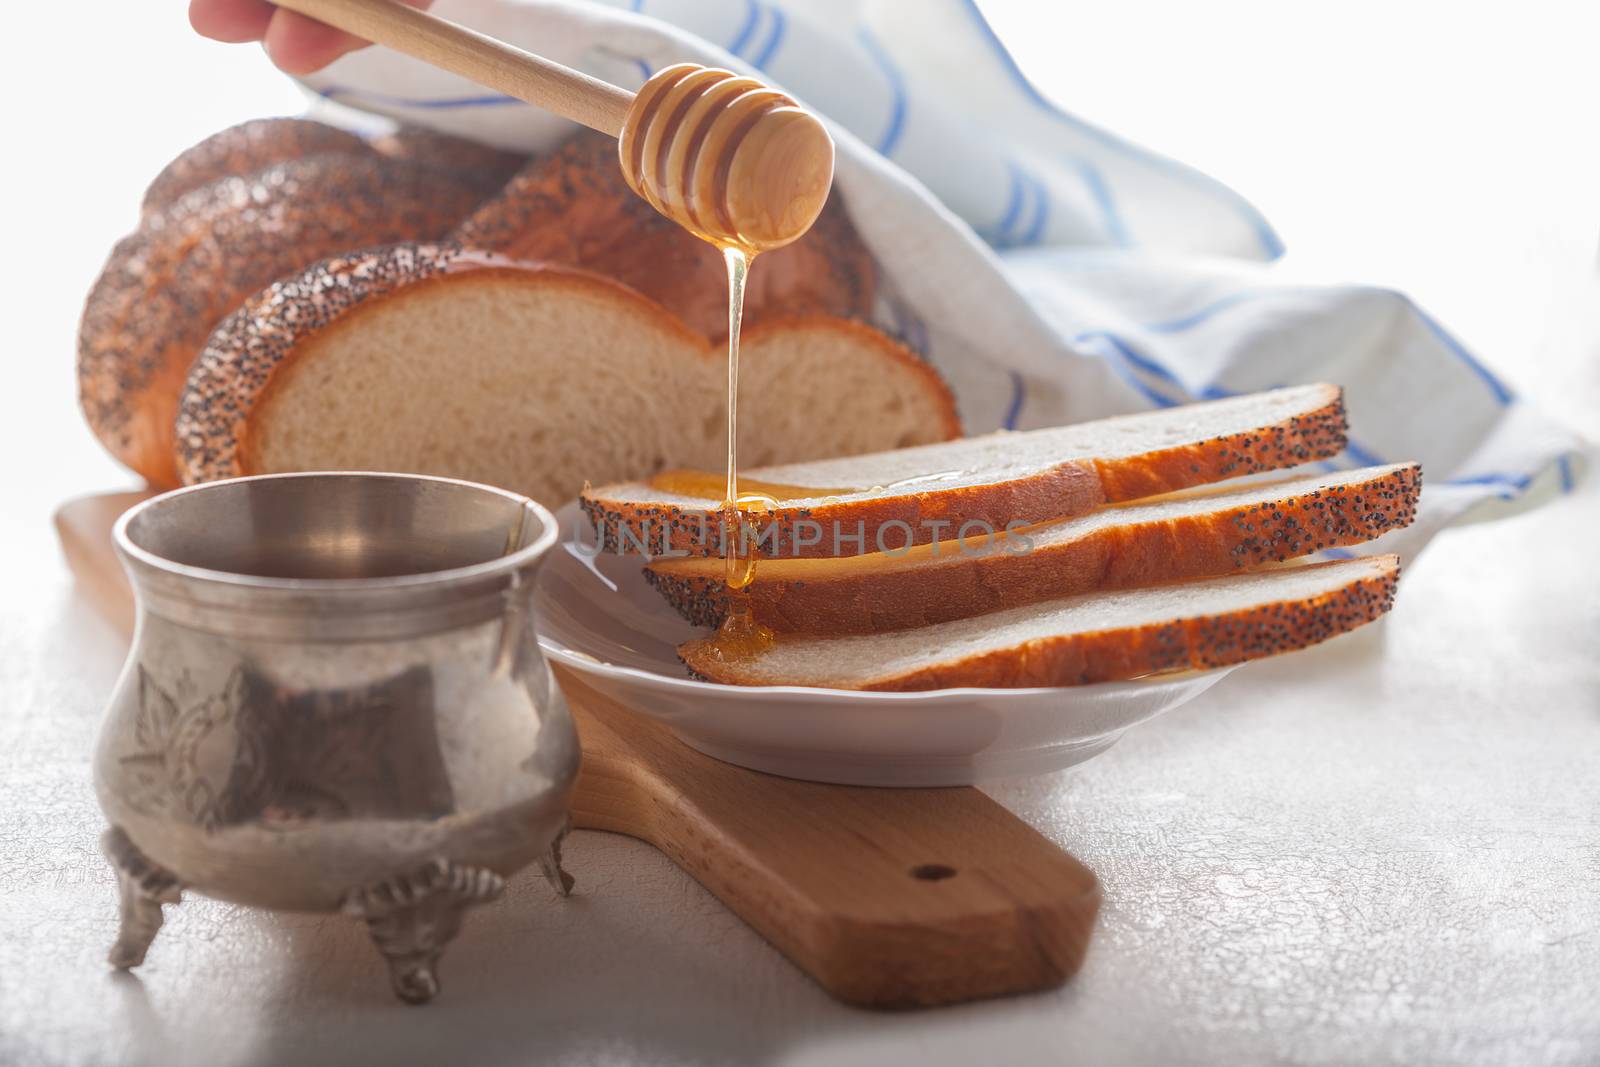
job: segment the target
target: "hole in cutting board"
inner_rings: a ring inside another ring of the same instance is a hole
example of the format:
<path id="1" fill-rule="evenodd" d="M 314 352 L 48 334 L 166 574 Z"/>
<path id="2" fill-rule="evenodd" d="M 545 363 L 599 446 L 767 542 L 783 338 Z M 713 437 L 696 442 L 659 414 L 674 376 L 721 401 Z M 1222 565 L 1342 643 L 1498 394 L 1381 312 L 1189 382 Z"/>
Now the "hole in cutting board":
<path id="1" fill-rule="evenodd" d="M 955 868 L 941 864 L 922 864 L 911 869 L 911 875 L 917 879 L 927 881 L 939 881 L 955 876 L 957 872 Z"/>

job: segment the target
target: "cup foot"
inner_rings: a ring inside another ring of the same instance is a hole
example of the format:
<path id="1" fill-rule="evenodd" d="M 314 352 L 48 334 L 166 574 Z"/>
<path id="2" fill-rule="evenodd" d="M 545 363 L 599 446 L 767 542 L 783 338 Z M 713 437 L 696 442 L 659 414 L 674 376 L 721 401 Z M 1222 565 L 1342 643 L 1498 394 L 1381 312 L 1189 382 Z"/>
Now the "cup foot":
<path id="1" fill-rule="evenodd" d="M 504 879 L 491 870 L 446 862 L 440 858 L 417 870 L 352 891 L 344 900 L 344 912 L 365 919 L 371 939 L 389 966 L 392 987 L 400 1000 L 419 1005 L 432 999 L 440 989 L 436 968 L 442 952 L 459 931 L 466 908 L 498 898 L 504 890 Z"/>
<path id="2" fill-rule="evenodd" d="M 113 826 L 102 835 L 101 848 L 115 869 L 119 885 L 120 917 L 118 938 L 108 957 L 108 962 L 117 969 L 128 969 L 141 965 L 152 942 L 163 924 L 162 905 L 180 903 L 181 886 L 176 876 L 148 860 L 132 842 L 121 828 Z"/>

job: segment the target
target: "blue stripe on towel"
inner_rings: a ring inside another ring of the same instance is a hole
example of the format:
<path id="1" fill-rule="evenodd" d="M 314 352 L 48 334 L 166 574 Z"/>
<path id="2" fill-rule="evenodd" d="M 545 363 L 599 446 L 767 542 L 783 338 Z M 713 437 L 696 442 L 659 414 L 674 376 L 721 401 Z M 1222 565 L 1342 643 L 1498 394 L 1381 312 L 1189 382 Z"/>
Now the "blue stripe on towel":
<path id="1" fill-rule="evenodd" d="M 1074 344 L 1085 347 L 1091 352 L 1099 355 L 1123 380 L 1157 407 L 1173 407 L 1182 401 L 1172 399 L 1148 386 L 1132 368 L 1135 364 L 1129 358 L 1130 352 L 1125 344 L 1113 335 L 1103 331 L 1093 331 L 1074 337 Z"/>
<path id="2" fill-rule="evenodd" d="M 986 239 L 992 245 L 998 248 L 1011 248 L 1010 234 L 1020 217 L 1027 189 L 1021 169 L 1014 161 L 1007 160 L 1009 183 L 1007 203 L 1000 219 L 990 231 Z"/>
<path id="3" fill-rule="evenodd" d="M 926 324 L 922 318 L 914 314 L 908 314 L 908 327 L 911 340 L 910 345 L 922 358 L 927 359 L 930 352 L 930 343 Z"/>
<path id="4" fill-rule="evenodd" d="M 1142 328 L 1149 332 L 1166 334 L 1183 332 L 1200 325 L 1219 313 L 1262 296 L 1296 294 L 1319 291 L 1304 286 L 1274 290 L 1245 290 L 1231 294 L 1197 310 L 1177 318 L 1161 322 L 1142 324 Z"/>
<path id="5" fill-rule="evenodd" d="M 742 58 L 742 50 L 749 42 L 760 19 L 762 8 L 758 0 L 746 0 L 747 12 L 745 21 L 732 41 L 726 46 L 726 50 L 734 56 Z"/>
<path id="6" fill-rule="evenodd" d="M 775 6 L 770 9 L 773 19 L 773 26 L 768 39 L 765 45 L 752 61 L 753 65 L 759 69 L 765 70 L 776 54 L 785 36 L 787 21 L 787 17 L 781 8 Z"/>
<path id="7" fill-rule="evenodd" d="M 987 242 L 995 248 L 1006 249 L 1041 244 L 1051 213 L 1051 197 L 1048 189 L 1037 176 L 1012 160 L 1007 161 L 1010 182 L 1007 201 L 1001 218 L 994 227 L 986 229 L 982 234 Z M 1017 227 L 1031 207 L 1031 212 L 1027 227 L 1020 235 L 1016 233 Z"/>
<path id="8" fill-rule="evenodd" d="M 875 37 L 866 27 L 858 28 L 857 38 L 863 48 L 878 67 L 885 78 L 893 97 L 888 125 L 875 149 L 886 158 L 892 154 L 902 134 L 907 108 L 907 95 L 902 74 Z"/>
<path id="9" fill-rule="evenodd" d="M 1174 373 L 1124 339 L 1109 331 L 1095 330 L 1076 335 L 1074 343 L 1106 358 L 1109 366 L 1126 382 L 1157 407 L 1171 407 L 1189 400 L 1188 391 Z M 1527 474 L 1490 473 L 1449 479 L 1441 484 L 1463 487 L 1473 486 L 1506 487 L 1499 495 L 1508 501 L 1527 489 L 1536 476 L 1536 472 Z M 1359 466 L 1386 466 L 1390 461 L 1347 436 L 1343 454 Z M 1571 492 L 1573 481 L 1568 456 L 1562 455 L 1556 460 L 1563 492 Z M 1139 377 L 1140 371 L 1178 390 L 1182 399 L 1174 399 L 1156 390 Z M 1209 383 L 1199 391 L 1207 399 L 1220 399 L 1237 394 L 1219 385 Z M 1329 471 L 1343 469 L 1339 463 L 1324 461 L 1318 465 Z"/>
<path id="10" fill-rule="evenodd" d="M 1265 298 L 1327 294 L 1335 289 L 1301 286 L 1259 290 L 1243 290 L 1223 297 L 1195 311 L 1166 321 L 1141 324 L 1141 328 L 1147 332 L 1167 334 L 1180 333 L 1200 325 L 1220 313 L 1242 304 Z M 1456 339 L 1413 301 L 1402 293 L 1389 291 L 1391 295 L 1402 302 L 1410 313 L 1414 315 L 1444 348 L 1466 366 L 1484 383 L 1501 406 L 1507 406 L 1516 400 L 1516 394 L 1501 382 L 1497 376 L 1479 361 Z M 1351 291 L 1379 293 L 1385 290 L 1354 287 Z"/>
<path id="11" fill-rule="evenodd" d="M 886 302 L 888 310 L 894 321 L 892 334 L 926 362 L 929 353 L 927 329 L 922 319 L 911 311 L 900 299 L 888 298 Z"/>
<path id="12" fill-rule="evenodd" d="M 1049 192 L 1046 186 L 1033 174 L 1025 173 L 1025 177 L 1033 192 L 1035 199 L 1034 215 L 1028 229 L 1022 236 L 1021 243 L 1027 246 L 1037 245 L 1041 242 L 1049 219 L 1051 205 Z"/>
<path id="13" fill-rule="evenodd" d="M 1571 494 L 1575 487 L 1575 479 L 1571 464 L 1569 455 L 1564 453 L 1558 459 L 1558 470 L 1560 481 L 1560 487 L 1563 494 Z"/>
<path id="14" fill-rule="evenodd" d="M 1508 485 L 1520 491 L 1526 489 L 1531 483 L 1534 477 L 1532 474 L 1522 475 L 1502 473 L 1487 473 L 1483 474 L 1448 479 L 1444 484 L 1453 486 L 1500 485 Z"/>
<path id="15" fill-rule="evenodd" d="M 1230 202 L 1253 232 L 1268 259 L 1276 259 L 1284 253 L 1284 245 L 1270 224 L 1250 202 L 1228 186 L 1193 168 L 1110 134 L 1061 109 L 1037 90 L 1022 72 L 1011 55 L 982 14 L 973 0 L 962 0 L 963 5 L 973 23 L 1010 78 L 1029 100 L 1059 120 L 1099 143 L 1132 158 L 1164 170 L 1188 184 L 1208 189 L 1221 195 Z"/>
<path id="16" fill-rule="evenodd" d="M 1152 389 L 1148 386 L 1134 373 L 1117 360 L 1108 360 L 1107 362 L 1118 376 L 1158 408 L 1165 408 L 1177 406 L 1179 402 L 1175 401 Z"/>
<path id="17" fill-rule="evenodd" d="M 1109 186 L 1099 168 L 1088 159 L 1078 159 L 1077 168 L 1100 213 L 1107 236 L 1113 244 L 1125 248 L 1132 247 L 1134 243 L 1122 219 Z"/>
<path id="18" fill-rule="evenodd" d="M 1126 340 L 1109 331 L 1097 330 L 1079 334 L 1073 341 L 1078 345 L 1102 342 L 1096 347 L 1108 348 L 1131 368 L 1145 373 L 1176 389 L 1181 395 L 1181 399 L 1171 399 L 1146 386 L 1134 376 L 1124 374 L 1124 379 L 1135 385 L 1144 395 L 1163 407 L 1189 402 L 1193 397 L 1188 388 L 1176 374 Z M 1389 461 L 1347 436 L 1343 453 L 1357 464 L 1364 466 L 1386 466 Z M 1208 383 L 1198 388 L 1198 399 L 1209 400 L 1226 399 L 1240 394 L 1217 383 Z M 1323 466 L 1328 470 L 1342 469 L 1338 464 L 1324 461 Z M 1267 388 L 1282 388 L 1280 383 Z"/>
<path id="19" fill-rule="evenodd" d="M 1075 343 L 1084 343 L 1099 339 L 1130 365 L 1174 387 L 1186 398 L 1189 394 L 1186 386 L 1175 374 L 1157 361 L 1141 352 L 1125 339 L 1109 331 L 1095 330 L 1080 334 L 1074 339 Z M 1166 400 L 1163 406 L 1168 406 L 1177 401 Z"/>
<path id="20" fill-rule="evenodd" d="M 1021 410 L 1026 398 L 1026 389 L 1025 380 L 1020 373 L 1011 370 L 1010 375 L 1012 390 L 1012 395 L 1002 422 L 1003 429 L 1014 430 L 1018 422 Z"/>
<path id="21" fill-rule="evenodd" d="M 328 99 L 348 98 L 366 101 L 384 106 L 439 110 L 488 106 L 527 106 L 525 102 L 509 95 L 497 94 L 469 97 L 443 98 L 408 98 L 354 89 L 342 86 L 328 86 L 317 91 L 319 96 Z"/>
<path id="22" fill-rule="evenodd" d="M 892 335 L 909 345 L 906 315 L 902 302 L 896 299 L 890 299 L 886 302 L 888 311 L 893 320 Z"/>
<path id="23" fill-rule="evenodd" d="M 1397 293 L 1406 302 L 1410 309 L 1433 335 L 1438 340 L 1485 383 L 1502 406 L 1507 406 L 1515 400 L 1515 394 L 1435 320 L 1407 297 Z"/>

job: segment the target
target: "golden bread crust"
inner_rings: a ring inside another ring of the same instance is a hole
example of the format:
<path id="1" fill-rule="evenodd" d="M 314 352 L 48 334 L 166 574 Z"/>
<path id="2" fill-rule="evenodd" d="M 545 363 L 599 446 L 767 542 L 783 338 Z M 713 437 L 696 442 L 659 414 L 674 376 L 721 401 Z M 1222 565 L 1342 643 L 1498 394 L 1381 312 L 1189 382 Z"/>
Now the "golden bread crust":
<path id="1" fill-rule="evenodd" d="M 1010 480 L 886 496 L 844 497 L 823 506 L 778 505 L 756 524 L 764 535 L 774 529 L 786 555 L 801 559 L 864 553 L 877 543 L 877 532 L 908 522 L 917 543 L 930 541 L 940 522 L 984 521 L 998 532 L 1011 524 L 1037 523 L 1080 515 L 1104 504 L 1162 494 L 1239 476 L 1290 467 L 1337 454 L 1346 445 L 1345 415 L 1341 390 L 1327 386 L 1320 405 L 1268 424 L 1131 456 L 1069 460 Z M 716 529 L 717 500 L 699 506 L 621 498 L 621 486 L 603 486 L 586 491 L 579 500 L 607 551 L 624 551 L 642 544 L 650 555 L 714 556 L 721 547 L 703 534 L 707 528 Z M 867 536 L 856 553 L 836 553 L 834 539 L 825 536 L 812 545 L 793 535 L 798 523 L 821 523 L 826 529 L 865 530 Z M 904 536 L 887 537 L 886 547 L 899 547 Z"/>
<path id="2" fill-rule="evenodd" d="M 827 561 L 806 561 L 780 566 L 758 564 L 745 596 L 755 621 L 775 631 L 831 634 L 868 633 L 925 626 L 1061 596 L 1153 585 L 1213 576 L 1304 556 L 1326 548 L 1356 545 L 1411 524 L 1421 488 L 1421 467 L 1413 465 L 1375 472 L 1369 479 L 1276 497 L 1261 503 L 1180 515 L 1169 520 L 1095 529 L 1080 538 L 1014 553 L 994 545 L 985 553 L 963 555 L 953 543 L 944 556 L 918 567 L 855 568 L 830 576 Z M 728 603 L 721 571 L 700 561 L 660 560 L 646 565 L 647 580 L 688 620 L 703 627 L 720 625 Z"/>
<path id="3" fill-rule="evenodd" d="M 1165 672 L 1222 667 L 1308 647 L 1373 621 L 1391 609 L 1398 578 L 1398 560 L 1391 556 L 1374 558 L 1375 567 L 1337 589 L 1309 597 L 1271 602 L 1247 609 L 1093 632 L 1042 637 L 1012 647 L 941 661 L 930 648 L 928 664 L 860 686 L 848 685 L 845 679 L 811 684 L 882 691 L 905 691 L 965 687 L 1004 688 L 1078 685 L 1137 678 Z M 726 684 L 756 684 L 734 664 L 725 663 L 710 640 L 700 640 L 680 645 L 678 654 L 695 677 Z"/>

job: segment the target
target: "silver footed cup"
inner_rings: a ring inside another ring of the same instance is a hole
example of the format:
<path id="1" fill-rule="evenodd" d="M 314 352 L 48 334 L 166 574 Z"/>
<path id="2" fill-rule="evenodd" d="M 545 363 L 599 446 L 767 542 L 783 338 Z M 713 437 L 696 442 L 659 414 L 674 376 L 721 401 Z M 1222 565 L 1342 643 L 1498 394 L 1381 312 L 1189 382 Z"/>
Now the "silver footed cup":
<path id="1" fill-rule="evenodd" d="M 121 927 L 109 961 L 121 969 L 141 964 L 169 905 L 186 889 L 243 905 L 302 912 L 344 912 L 364 920 L 401 999 L 420 1004 L 438 992 L 437 962 L 470 906 L 496 898 L 511 874 L 536 862 L 563 896 L 572 885 L 559 860 L 580 753 L 571 717 L 542 660 L 530 606 L 535 574 L 558 535 L 554 517 L 538 504 L 506 491 L 449 479 L 378 473 L 306 473 L 234 479 L 173 491 L 133 508 L 115 526 L 114 540 L 139 604 L 134 642 L 102 727 L 95 759 L 95 788 L 110 826 L 102 840 L 120 885 Z"/>

